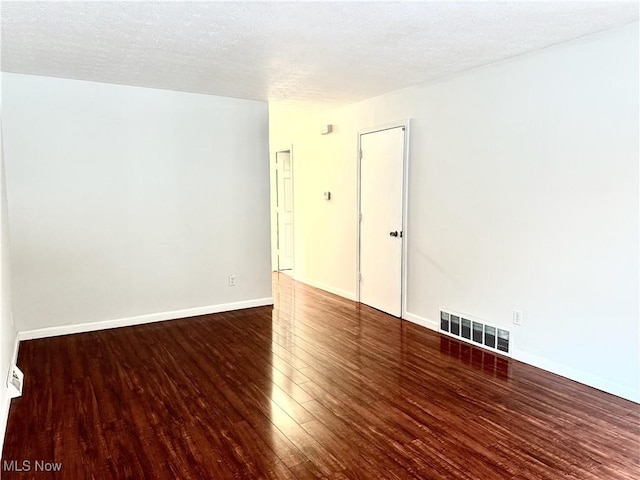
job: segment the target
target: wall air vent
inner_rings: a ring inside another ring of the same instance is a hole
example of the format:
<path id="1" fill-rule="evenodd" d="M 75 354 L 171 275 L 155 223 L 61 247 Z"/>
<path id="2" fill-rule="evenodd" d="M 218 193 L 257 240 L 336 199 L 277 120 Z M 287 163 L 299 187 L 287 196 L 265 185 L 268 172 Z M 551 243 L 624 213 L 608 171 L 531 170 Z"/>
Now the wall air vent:
<path id="1" fill-rule="evenodd" d="M 501 354 L 510 356 L 511 351 L 510 338 L 510 331 L 464 314 L 457 313 L 450 310 L 440 309 L 440 331 L 445 334 L 476 346 L 484 348 Z"/>

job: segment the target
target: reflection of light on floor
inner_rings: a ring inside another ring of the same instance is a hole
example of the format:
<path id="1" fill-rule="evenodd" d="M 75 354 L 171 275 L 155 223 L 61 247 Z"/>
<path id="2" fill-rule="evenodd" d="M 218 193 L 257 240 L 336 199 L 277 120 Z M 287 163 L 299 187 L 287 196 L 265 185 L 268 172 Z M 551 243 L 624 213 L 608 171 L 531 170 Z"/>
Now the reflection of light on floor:
<path id="1" fill-rule="evenodd" d="M 291 352 L 295 350 L 295 321 L 296 289 L 290 276 L 275 274 L 273 278 L 274 290 L 274 307 L 272 313 L 272 348 L 271 352 L 272 378 L 270 397 L 270 420 L 272 425 L 271 436 L 271 447 L 279 458 L 283 458 L 290 454 L 288 443 L 283 440 L 283 436 L 294 420 L 282 409 L 290 400 L 290 396 L 294 383 L 292 379 L 297 371 L 294 365 L 295 359 Z M 291 293 L 283 293 L 279 287 L 279 283 L 286 284 L 286 291 Z"/>
<path id="2" fill-rule="evenodd" d="M 442 336 L 440 339 L 440 352 L 449 356 L 459 359 L 464 363 L 481 370 L 485 373 L 493 377 L 504 380 L 509 379 L 509 361 L 501 356 L 485 350 L 477 348 L 462 342 Z"/>

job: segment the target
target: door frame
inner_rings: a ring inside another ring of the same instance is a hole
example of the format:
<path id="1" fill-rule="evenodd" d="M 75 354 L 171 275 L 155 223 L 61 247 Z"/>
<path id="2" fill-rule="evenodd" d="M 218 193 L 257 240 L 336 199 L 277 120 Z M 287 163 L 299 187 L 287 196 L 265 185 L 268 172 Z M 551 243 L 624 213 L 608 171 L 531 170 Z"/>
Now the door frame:
<path id="1" fill-rule="evenodd" d="M 403 150 L 402 220 L 402 245 L 401 268 L 401 318 L 405 318 L 407 311 L 407 260 L 408 230 L 407 226 L 408 220 L 408 189 L 410 130 L 410 119 L 386 123 L 363 129 L 358 130 L 357 135 L 357 149 L 356 153 L 357 163 L 357 171 L 356 226 L 357 230 L 356 241 L 356 301 L 360 303 L 360 266 L 361 244 L 361 224 L 360 220 L 361 210 L 361 139 L 362 135 L 368 134 L 400 127 L 404 127 L 405 131 Z"/>
<path id="2" fill-rule="evenodd" d="M 277 169 L 278 171 L 277 156 L 280 153 L 289 153 L 291 164 L 292 188 L 293 216 L 293 223 L 294 227 L 293 236 L 293 255 L 291 273 L 292 278 L 295 274 L 295 222 L 295 180 L 294 176 L 295 170 L 293 144 L 290 145 L 286 145 L 272 151 L 271 183 L 273 187 L 273 192 L 275 192 L 271 197 L 271 221 L 273 232 L 272 231 L 271 246 L 272 272 L 280 272 L 279 250 L 278 248 L 279 234 L 278 209 L 278 201 Z"/>

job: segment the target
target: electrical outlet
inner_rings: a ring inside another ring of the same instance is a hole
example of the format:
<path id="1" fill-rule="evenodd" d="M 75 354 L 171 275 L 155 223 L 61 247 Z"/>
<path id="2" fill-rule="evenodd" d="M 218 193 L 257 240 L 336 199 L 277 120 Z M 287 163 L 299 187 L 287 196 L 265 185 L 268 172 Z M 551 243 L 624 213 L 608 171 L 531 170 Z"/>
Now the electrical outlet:
<path id="1" fill-rule="evenodd" d="M 236 284 L 236 282 L 235 275 L 230 275 L 229 278 L 229 286 L 235 286 Z"/>
<path id="2" fill-rule="evenodd" d="M 522 318 L 523 316 L 522 311 L 517 310 L 513 310 L 513 324 L 515 325 L 522 326 Z"/>

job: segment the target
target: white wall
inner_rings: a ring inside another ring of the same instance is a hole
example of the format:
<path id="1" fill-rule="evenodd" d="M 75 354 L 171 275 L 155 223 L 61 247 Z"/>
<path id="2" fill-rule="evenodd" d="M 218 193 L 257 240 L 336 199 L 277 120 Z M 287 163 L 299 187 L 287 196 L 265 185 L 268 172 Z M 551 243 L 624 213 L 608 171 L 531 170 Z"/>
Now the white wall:
<path id="1" fill-rule="evenodd" d="M 0 242 L 0 368 L 0 455 L 2 451 L 7 422 L 10 399 L 6 384 L 10 366 L 13 361 L 13 356 L 15 347 L 16 333 L 12 318 L 11 295 L 9 232 L 8 228 L 7 201 L 5 182 L 2 127 L 0 123 L 0 229 L 1 233 Z"/>
<path id="2" fill-rule="evenodd" d="M 411 318 L 435 328 L 441 306 L 512 328 L 515 357 L 629 399 L 640 400 L 639 261 L 639 131 L 638 24 L 587 37 L 469 72 L 442 81 L 411 88 L 313 116 L 279 116 L 272 106 L 271 143 L 295 145 L 296 278 L 353 296 L 356 286 L 356 154 L 358 130 L 411 117 L 408 243 L 408 309 Z M 524 312 L 524 326 L 514 328 L 511 319 L 514 307 Z M 319 136 L 320 125 L 334 124 L 334 134 Z M 332 202 L 322 201 L 323 190 L 332 190 Z"/>
<path id="3" fill-rule="evenodd" d="M 4 131 L 12 247 L 14 315 L 19 331 L 62 325 L 96 322 L 191 309 L 240 302 L 269 302 L 271 297 L 269 211 L 268 107 L 265 102 L 15 74 L 3 74 Z M 228 275 L 235 274 L 237 286 L 228 287 Z"/>

